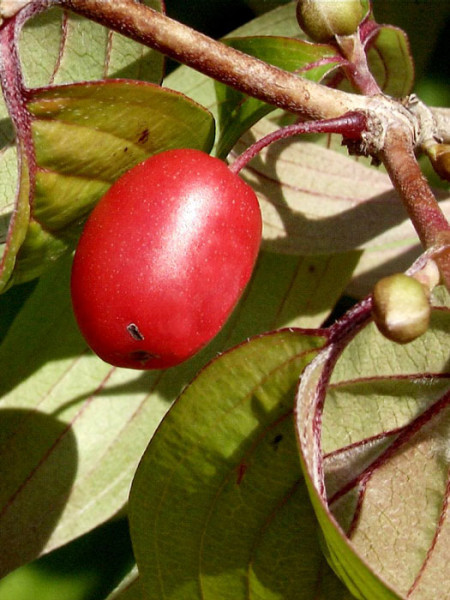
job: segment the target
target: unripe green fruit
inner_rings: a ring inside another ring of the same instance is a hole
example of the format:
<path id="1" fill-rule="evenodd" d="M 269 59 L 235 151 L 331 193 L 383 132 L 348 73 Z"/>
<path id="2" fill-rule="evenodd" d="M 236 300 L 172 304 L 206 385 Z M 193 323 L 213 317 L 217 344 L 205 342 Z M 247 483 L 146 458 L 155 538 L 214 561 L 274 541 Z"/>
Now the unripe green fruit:
<path id="1" fill-rule="evenodd" d="M 373 315 L 375 323 L 382 334 L 389 339 L 398 343 L 404 344 L 412 341 L 424 333 L 429 325 L 431 310 L 427 291 L 421 283 L 412 277 L 402 274 L 396 274 L 382 279 L 375 285 L 373 292 Z"/>
<path id="2" fill-rule="evenodd" d="M 345 36 L 355 33 L 363 17 L 364 11 L 360 0 L 298 0 L 297 7 L 297 19 L 300 26 L 305 33 L 313 40 L 317 42 L 328 42 L 336 36 Z"/>

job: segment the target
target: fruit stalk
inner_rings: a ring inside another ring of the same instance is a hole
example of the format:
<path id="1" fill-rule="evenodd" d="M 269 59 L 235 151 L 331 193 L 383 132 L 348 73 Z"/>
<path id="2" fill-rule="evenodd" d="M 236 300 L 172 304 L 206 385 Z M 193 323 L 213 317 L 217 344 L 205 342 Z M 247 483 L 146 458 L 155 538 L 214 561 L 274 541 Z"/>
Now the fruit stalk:
<path id="1" fill-rule="evenodd" d="M 313 133 L 337 133 L 341 134 L 348 139 L 358 139 L 366 128 L 367 122 L 365 115 L 359 112 L 349 112 L 335 119 L 331 119 L 297 123 L 279 129 L 265 136 L 253 144 L 231 164 L 230 169 L 233 173 L 238 173 L 264 148 L 271 144 L 280 140 L 304 134 Z"/>
<path id="2" fill-rule="evenodd" d="M 343 66 L 348 78 L 357 89 L 367 96 L 377 95 L 382 93 L 381 89 L 370 71 L 368 66 L 366 53 L 362 43 L 358 31 L 352 35 L 348 36 L 337 36 L 336 39 L 342 54 L 348 61 L 347 65 Z"/>

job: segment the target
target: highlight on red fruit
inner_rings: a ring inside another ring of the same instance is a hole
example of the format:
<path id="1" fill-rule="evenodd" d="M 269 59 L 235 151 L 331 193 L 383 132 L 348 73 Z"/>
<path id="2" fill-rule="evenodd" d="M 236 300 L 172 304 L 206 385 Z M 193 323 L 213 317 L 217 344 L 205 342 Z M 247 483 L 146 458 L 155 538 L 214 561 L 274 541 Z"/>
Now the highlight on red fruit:
<path id="1" fill-rule="evenodd" d="M 80 329 L 91 349 L 105 361 L 116 366 L 141 369 L 166 368 L 186 360 L 207 344 L 221 329 L 236 305 L 251 276 L 260 246 L 262 222 L 258 200 L 253 190 L 222 161 L 198 150 L 178 149 L 166 151 L 151 157 L 130 170 L 115 182 L 94 209 L 87 221 L 76 250 L 72 271 L 71 288 L 73 309 Z"/>

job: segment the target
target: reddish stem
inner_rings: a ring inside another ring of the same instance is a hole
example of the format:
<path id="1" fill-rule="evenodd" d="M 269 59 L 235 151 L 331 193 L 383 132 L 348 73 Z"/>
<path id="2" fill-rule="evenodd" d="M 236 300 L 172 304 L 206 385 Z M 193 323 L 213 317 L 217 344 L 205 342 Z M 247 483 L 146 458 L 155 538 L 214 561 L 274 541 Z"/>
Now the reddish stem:
<path id="1" fill-rule="evenodd" d="M 17 24 L 15 20 L 11 19 L 4 24 L 0 30 L 0 77 L 3 95 L 10 117 L 14 125 L 17 137 L 22 141 L 26 143 L 31 136 L 30 117 L 25 105 L 26 91 L 21 71 L 20 62 L 17 51 Z"/>
<path id="2" fill-rule="evenodd" d="M 399 194 L 422 243 L 425 249 L 442 247 L 442 251 L 437 253 L 434 257 L 437 263 L 446 286 L 450 291 L 450 251 L 448 247 L 450 240 L 450 226 L 419 166 L 413 151 L 413 144 L 410 136 L 410 132 L 399 126 L 391 126 L 387 132 L 383 150 L 381 155 L 384 164 L 396 189 Z"/>
<path id="3" fill-rule="evenodd" d="M 164 53 L 234 88 L 273 105 L 298 113 L 309 119 L 335 119 L 350 111 L 365 111 L 366 107 L 373 111 L 373 99 L 343 92 L 298 77 L 213 40 L 133 0 L 35 0 L 16 17 L 16 33 L 30 15 L 54 4 L 69 8 L 93 20 Z M 381 150 L 372 151 L 372 155 L 381 156 L 396 188 L 401 196 L 425 248 L 436 247 L 439 252 L 436 259 L 447 286 L 450 290 L 450 228 L 420 170 L 414 156 L 415 139 L 398 118 L 402 111 L 393 110 L 389 120 L 395 123 L 387 131 Z M 22 131 L 26 134 L 18 138 L 24 140 L 31 159 L 32 140 L 25 130 L 29 125 L 23 100 L 26 90 L 14 88 L 18 81 L 7 80 L 3 68 L 3 82 L 7 104 L 18 132 Z M 360 77 L 366 67 L 363 45 L 371 34 L 362 27 L 361 39 L 350 52 Z M 367 70 L 365 83 L 359 83 L 365 94 L 374 95 L 377 91 L 376 82 L 371 81 Z M 9 58 L 4 45 L 2 61 L 15 60 L 15 46 Z M 371 138 L 380 138 L 383 131 L 378 133 L 369 127 Z M 386 108 L 387 99 L 380 96 L 379 109 Z M 232 168 L 238 171 L 239 163 Z"/>
<path id="4" fill-rule="evenodd" d="M 303 413 L 300 425 L 300 417 L 302 411 L 298 404 L 302 402 L 301 396 L 302 390 L 302 378 L 297 393 L 297 406 L 295 411 L 298 424 L 298 431 L 300 443 L 302 450 L 311 443 L 313 447 L 308 449 L 308 454 L 313 457 L 310 461 L 305 461 L 320 496 L 326 503 L 326 492 L 323 465 L 322 440 L 322 418 L 325 399 L 332 374 L 337 361 L 348 344 L 371 319 L 372 309 L 372 297 L 368 296 L 351 309 L 328 329 L 328 342 L 323 350 L 309 363 L 303 374 L 307 378 L 307 371 L 315 369 L 316 365 L 322 366 L 320 375 L 316 384 L 313 398 L 308 406 L 308 418 Z M 312 438 L 308 440 L 308 431 L 311 427 L 312 431 Z"/>
<path id="5" fill-rule="evenodd" d="M 30 167 L 31 176 L 33 176 L 35 168 L 35 156 L 31 130 L 31 116 L 27 109 L 26 105 L 28 90 L 24 82 L 18 50 L 18 39 L 23 26 L 29 19 L 45 10 L 54 3 L 54 0 L 38 0 L 27 5 L 14 17 L 5 21 L 0 28 L 0 77 L 3 95 L 9 114 L 15 129 L 19 152 L 23 147 Z"/>
<path id="6" fill-rule="evenodd" d="M 281 128 L 265 136 L 253 144 L 236 159 L 230 167 L 231 172 L 238 173 L 264 148 L 274 142 L 301 134 L 318 133 L 338 133 L 349 139 L 360 139 L 361 135 L 366 128 L 367 124 L 367 120 L 364 114 L 360 112 L 352 111 L 337 118 L 308 122 L 304 122 L 298 123 Z"/>
<path id="7" fill-rule="evenodd" d="M 342 36 L 335 38 L 343 56 L 348 60 L 343 68 L 348 78 L 355 88 L 368 97 L 383 93 L 369 69 L 368 65 L 366 52 L 358 31 L 354 34 L 350 36 Z"/>

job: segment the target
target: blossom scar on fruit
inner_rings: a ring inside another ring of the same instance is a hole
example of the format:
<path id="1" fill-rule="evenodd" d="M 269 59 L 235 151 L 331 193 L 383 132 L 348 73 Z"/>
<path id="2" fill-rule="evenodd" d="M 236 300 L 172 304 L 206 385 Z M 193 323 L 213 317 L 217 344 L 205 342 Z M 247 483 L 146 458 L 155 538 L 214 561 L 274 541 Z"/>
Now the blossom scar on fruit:
<path id="1" fill-rule="evenodd" d="M 140 331 L 138 327 L 135 323 L 131 323 L 127 326 L 127 330 L 132 338 L 137 341 L 141 341 L 145 340 L 143 335 Z"/>

